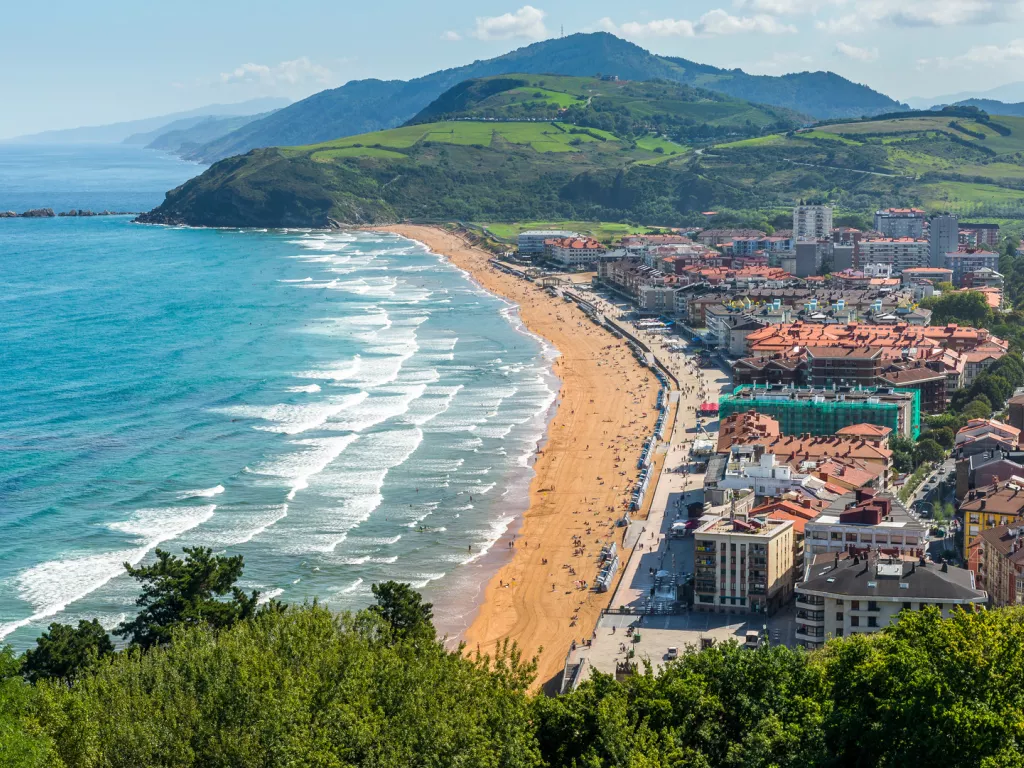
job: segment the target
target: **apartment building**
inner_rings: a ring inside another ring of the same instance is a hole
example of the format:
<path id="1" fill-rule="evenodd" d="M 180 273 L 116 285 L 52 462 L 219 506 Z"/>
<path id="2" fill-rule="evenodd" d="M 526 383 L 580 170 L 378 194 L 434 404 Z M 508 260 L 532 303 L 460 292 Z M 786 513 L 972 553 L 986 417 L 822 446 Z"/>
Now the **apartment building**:
<path id="1" fill-rule="evenodd" d="M 594 267 L 598 261 L 608 250 L 601 243 L 591 238 L 568 238 L 551 239 L 545 242 L 545 249 L 549 253 L 550 259 L 562 267 L 569 269 L 584 267 Z"/>
<path id="2" fill-rule="evenodd" d="M 915 392 L 902 392 L 885 389 L 858 389 L 847 386 L 832 388 L 800 388 L 772 385 L 767 387 L 738 386 L 733 393 L 719 398 L 720 416 L 723 420 L 732 415 L 753 410 L 777 420 L 784 434 L 817 436 L 815 440 L 832 437 L 841 429 L 857 424 L 870 424 L 891 429 L 900 436 L 916 438 L 920 431 L 920 417 L 919 394 Z"/>
<path id="3" fill-rule="evenodd" d="M 857 262 L 860 267 L 875 264 L 891 265 L 893 274 L 900 275 L 905 269 L 925 267 L 929 266 L 930 246 L 928 240 L 905 237 L 903 238 L 879 238 L 862 240 L 857 247 Z"/>
<path id="4" fill-rule="evenodd" d="M 576 232 L 560 230 L 529 230 L 519 234 L 517 240 L 519 255 L 524 256 L 545 256 L 545 242 L 549 240 L 562 240 L 580 237 Z"/>
<path id="5" fill-rule="evenodd" d="M 934 267 L 946 266 L 945 259 L 947 254 L 957 252 L 959 247 L 959 235 L 958 220 L 955 215 L 943 214 L 934 216 L 929 221 L 929 229 L 928 233 L 929 245 L 929 266 Z"/>
<path id="6" fill-rule="evenodd" d="M 990 223 L 976 223 L 960 222 L 959 227 L 959 242 L 961 246 L 972 248 L 988 246 L 994 249 L 1000 245 L 1000 225 Z"/>
<path id="7" fill-rule="evenodd" d="M 891 208 L 883 210 L 877 210 L 874 216 L 874 229 L 888 238 L 911 238 L 916 240 L 923 238 L 925 223 L 925 211 L 921 209 L 909 208 Z"/>
<path id="8" fill-rule="evenodd" d="M 821 514 L 805 526 L 805 544 L 807 553 L 812 556 L 826 553 L 879 551 L 885 554 L 897 555 L 924 556 L 927 545 L 929 526 L 906 508 L 893 496 L 867 488 L 861 488 L 844 494 L 831 503 Z"/>
<path id="9" fill-rule="evenodd" d="M 973 252 L 952 252 L 945 254 L 945 262 L 944 266 L 952 271 L 952 277 L 951 281 L 955 287 L 960 288 L 964 287 L 966 275 L 985 269 L 997 272 L 999 264 L 999 254 L 988 251 L 975 251 Z"/>
<path id="10" fill-rule="evenodd" d="M 945 282 L 952 282 L 952 270 L 942 267 L 921 266 L 903 269 L 901 276 L 903 284 L 906 285 L 919 280 L 925 280 L 933 284 Z"/>
<path id="11" fill-rule="evenodd" d="M 988 595 L 976 586 L 973 572 L 969 570 L 929 563 L 923 558 L 904 559 L 871 555 L 824 554 L 813 557 L 809 554 L 802 581 L 796 585 L 796 640 L 809 649 L 820 648 L 827 639 L 880 631 L 898 620 L 902 612 L 936 607 L 947 619 L 955 610 L 985 605 Z"/>
<path id="12" fill-rule="evenodd" d="M 792 596 L 792 572 L 795 534 L 792 520 L 773 520 L 769 518 L 752 518 L 748 519 L 717 517 L 701 525 L 694 533 L 695 557 L 694 586 L 694 610 L 721 613 L 741 613 L 758 612 L 770 615 L 788 604 Z"/>
<path id="13" fill-rule="evenodd" d="M 1024 478 L 1014 476 L 1007 480 L 998 482 L 989 486 L 968 491 L 960 507 L 965 529 L 963 554 L 972 569 L 976 569 L 977 548 L 974 546 L 978 537 L 985 531 L 1003 525 L 1016 525 L 1024 521 Z"/>
<path id="14" fill-rule="evenodd" d="M 833 210 L 830 206 L 822 205 L 796 205 L 793 212 L 793 236 L 795 240 L 812 239 L 821 239 L 831 236 L 833 228 Z"/>
<path id="15" fill-rule="evenodd" d="M 977 542 L 978 550 L 976 577 L 978 587 L 985 590 L 993 607 L 1019 606 L 1024 603 L 1024 530 L 1024 526 L 1003 526 L 989 529 L 981 533 Z"/>

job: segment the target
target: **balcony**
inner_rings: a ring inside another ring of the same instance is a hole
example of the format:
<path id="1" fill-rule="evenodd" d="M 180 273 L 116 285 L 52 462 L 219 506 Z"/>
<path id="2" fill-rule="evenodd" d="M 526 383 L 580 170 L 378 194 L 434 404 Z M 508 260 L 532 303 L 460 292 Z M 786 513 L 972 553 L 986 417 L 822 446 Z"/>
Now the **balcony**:
<path id="1" fill-rule="evenodd" d="M 817 611 L 797 610 L 796 619 L 804 624 L 823 625 L 825 621 L 825 611 Z"/>
<path id="2" fill-rule="evenodd" d="M 824 597 L 802 594 L 797 594 L 796 598 L 796 602 L 798 605 L 819 606 L 823 606 L 825 602 Z"/>
<path id="3" fill-rule="evenodd" d="M 807 641 L 815 643 L 823 643 L 825 634 L 823 627 L 812 627 L 797 623 L 795 636 L 798 641 Z"/>

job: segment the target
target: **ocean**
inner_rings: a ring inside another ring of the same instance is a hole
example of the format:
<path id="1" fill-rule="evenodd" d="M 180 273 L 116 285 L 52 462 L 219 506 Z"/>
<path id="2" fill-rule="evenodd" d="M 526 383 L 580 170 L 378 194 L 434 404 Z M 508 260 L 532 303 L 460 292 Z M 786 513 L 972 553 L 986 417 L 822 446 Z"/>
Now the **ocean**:
<path id="1" fill-rule="evenodd" d="M 550 370 L 554 351 L 522 328 L 514 307 L 481 289 L 467 275 L 420 244 L 397 236 L 358 232 L 200 230 L 134 225 L 129 217 L 0 220 L 0 638 L 22 649 L 50 623 L 97 617 L 109 629 L 131 614 L 138 591 L 122 564 L 151 561 L 157 547 L 177 552 L 198 544 L 245 557 L 244 587 L 293 604 L 316 598 L 341 611 L 370 603 L 372 583 L 390 578 L 410 582 L 434 603 L 439 628 L 454 634 L 464 627 L 488 578 L 504 554 L 494 546 L 525 507 L 533 457 L 559 388 Z M 0 210 L 36 207 L 144 210 L 202 168 L 131 147 L 0 147 Z"/>

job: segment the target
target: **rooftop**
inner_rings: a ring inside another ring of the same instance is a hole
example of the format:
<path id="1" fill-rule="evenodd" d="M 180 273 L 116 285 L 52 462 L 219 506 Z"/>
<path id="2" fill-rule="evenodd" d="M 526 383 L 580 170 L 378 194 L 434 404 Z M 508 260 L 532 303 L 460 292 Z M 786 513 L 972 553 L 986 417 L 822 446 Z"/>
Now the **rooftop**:
<path id="1" fill-rule="evenodd" d="M 848 598 L 879 599 L 889 602 L 902 602 L 910 600 L 927 600 L 957 603 L 975 602 L 984 603 L 988 594 L 976 588 L 973 573 L 966 569 L 928 564 L 923 560 L 904 560 L 878 557 L 819 554 L 805 567 L 804 581 L 797 585 L 797 593 L 819 593 L 842 599 Z"/>
<path id="2" fill-rule="evenodd" d="M 885 439 L 889 437 L 892 432 L 892 428 L 866 423 L 856 424 L 841 428 L 835 434 L 839 436 L 843 436 Z"/>
<path id="3" fill-rule="evenodd" d="M 792 520 L 774 520 L 770 519 L 763 521 L 751 519 L 745 520 L 737 518 L 719 517 L 706 522 L 695 530 L 694 535 L 709 534 L 736 534 L 772 538 L 786 528 L 793 525 Z"/>

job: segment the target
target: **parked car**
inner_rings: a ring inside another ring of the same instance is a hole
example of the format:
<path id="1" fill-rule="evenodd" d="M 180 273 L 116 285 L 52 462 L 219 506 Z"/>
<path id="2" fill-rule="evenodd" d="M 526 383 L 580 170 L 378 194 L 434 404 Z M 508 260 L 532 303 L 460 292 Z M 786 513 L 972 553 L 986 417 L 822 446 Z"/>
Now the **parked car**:
<path id="1" fill-rule="evenodd" d="M 677 659 L 679 654 L 678 651 L 678 647 L 673 646 L 668 648 L 664 658 L 669 661 Z"/>

